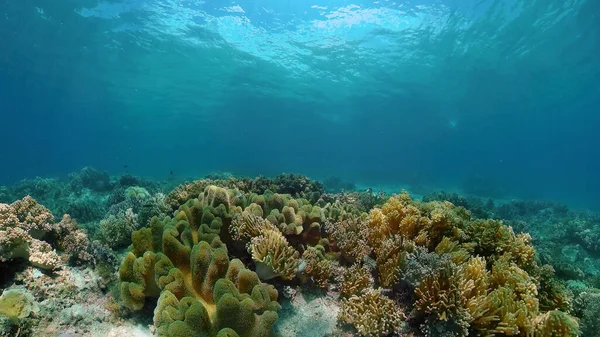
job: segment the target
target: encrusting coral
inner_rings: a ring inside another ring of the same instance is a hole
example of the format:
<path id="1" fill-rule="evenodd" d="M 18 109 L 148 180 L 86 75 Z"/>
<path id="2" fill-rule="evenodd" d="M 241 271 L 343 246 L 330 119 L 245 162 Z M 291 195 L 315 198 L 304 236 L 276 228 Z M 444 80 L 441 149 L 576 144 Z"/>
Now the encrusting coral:
<path id="1" fill-rule="evenodd" d="M 30 293 L 23 289 L 8 289 L 10 290 L 5 290 L 0 298 L 0 316 L 3 315 L 10 319 L 15 320 L 28 317 L 31 313 L 35 313 L 40 310 L 38 304 Z"/>

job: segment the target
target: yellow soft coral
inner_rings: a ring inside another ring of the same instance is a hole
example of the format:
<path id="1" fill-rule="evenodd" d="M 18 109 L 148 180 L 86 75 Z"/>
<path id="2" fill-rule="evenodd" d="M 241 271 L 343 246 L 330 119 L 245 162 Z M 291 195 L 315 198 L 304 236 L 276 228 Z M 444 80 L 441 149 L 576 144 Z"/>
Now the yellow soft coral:
<path id="1" fill-rule="evenodd" d="M 318 245 L 315 247 L 308 247 L 302 256 L 303 263 L 305 264 L 304 273 L 309 276 L 316 285 L 322 288 L 327 287 L 329 279 L 330 279 L 333 273 L 333 267 L 331 262 L 325 258 L 325 250 L 322 246 Z"/>
<path id="2" fill-rule="evenodd" d="M 242 213 L 237 215 L 233 220 L 230 230 L 234 240 L 246 241 L 259 236 L 266 230 L 278 231 L 277 227 L 273 224 L 260 216 L 255 214 L 250 211 L 245 211 Z"/>
<path id="3" fill-rule="evenodd" d="M 264 279 L 268 279 L 279 276 L 285 279 L 292 279 L 295 275 L 297 271 L 299 263 L 299 253 L 289 245 L 284 236 L 277 230 L 273 230 L 267 229 L 259 236 L 252 239 L 249 246 L 249 251 L 257 266 L 257 273 Z"/>
<path id="4" fill-rule="evenodd" d="M 579 324 L 577 320 L 558 310 L 554 310 L 545 313 L 539 316 L 534 320 L 536 327 L 536 336 L 553 337 L 575 337 L 579 335 Z"/>
<path id="5" fill-rule="evenodd" d="M 371 289 L 371 290 L 359 296 L 354 295 L 347 299 L 343 299 L 339 319 L 345 323 L 353 325 L 361 336 L 386 336 L 392 334 L 398 334 L 402 329 L 403 322 L 406 318 L 401 308 L 392 300 L 382 295 L 380 291 Z"/>
<path id="6" fill-rule="evenodd" d="M 340 286 L 340 293 L 345 296 L 349 296 L 361 294 L 363 290 L 370 288 L 373 284 L 373 280 L 370 273 L 368 269 L 358 264 L 355 264 L 347 268 L 343 271 L 342 278 Z"/>
<path id="7" fill-rule="evenodd" d="M 436 316 L 440 320 L 446 320 L 452 316 L 456 316 L 461 308 L 461 304 L 463 300 L 460 287 L 460 280 L 455 272 L 454 267 L 450 264 L 445 264 L 438 272 L 425 278 L 415 290 L 416 298 L 415 306 L 418 310 L 428 314 Z"/>
<path id="8" fill-rule="evenodd" d="M 341 251 L 341 257 L 345 260 L 352 262 L 362 261 L 366 256 L 370 255 L 372 249 L 368 243 L 366 238 L 368 234 L 368 222 L 358 217 L 349 217 L 345 219 L 334 222 L 330 222 L 326 224 L 326 231 L 330 234 L 330 238 L 334 241 L 336 246 Z"/>

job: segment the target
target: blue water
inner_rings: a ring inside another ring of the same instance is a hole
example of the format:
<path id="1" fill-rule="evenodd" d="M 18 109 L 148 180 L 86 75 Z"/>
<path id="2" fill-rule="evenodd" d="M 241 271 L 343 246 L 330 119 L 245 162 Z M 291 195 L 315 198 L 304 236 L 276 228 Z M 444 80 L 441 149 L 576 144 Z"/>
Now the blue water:
<path id="1" fill-rule="evenodd" d="M 0 177 L 1 184 L 29 177 L 63 175 L 88 165 L 114 173 L 128 172 L 162 179 L 172 171 L 182 176 L 196 176 L 216 170 L 252 176 L 292 172 L 323 178 L 332 175 L 361 184 L 398 185 L 417 189 L 444 188 L 491 195 L 502 189 L 501 197 L 544 198 L 579 206 L 600 208 L 600 113 L 600 2 L 593 0 L 431 1 L 277 0 L 261 1 L 85 0 L 0 0 Z"/>

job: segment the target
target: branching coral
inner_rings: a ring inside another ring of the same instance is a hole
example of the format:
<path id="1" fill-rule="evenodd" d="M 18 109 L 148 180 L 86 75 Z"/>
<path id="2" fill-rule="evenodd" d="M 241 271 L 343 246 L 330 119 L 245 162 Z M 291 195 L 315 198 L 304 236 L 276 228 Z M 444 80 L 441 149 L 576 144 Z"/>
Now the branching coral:
<path id="1" fill-rule="evenodd" d="M 311 205 L 306 199 L 292 199 L 287 195 L 266 192 L 264 195 L 253 195 L 248 198 L 254 204 L 252 212 L 256 213 L 260 213 L 257 208 L 262 209 L 262 216 L 272 223 L 276 225 L 293 247 L 297 247 L 302 244 L 315 245 L 321 240 L 321 226 L 324 222 L 324 218 L 323 213 L 320 207 Z"/>
<path id="2" fill-rule="evenodd" d="M 368 228 L 368 222 L 358 217 L 349 217 L 349 218 L 335 222 L 326 222 L 326 229 L 330 236 L 341 253 L 341 257 L 345 260 L 352 262 L 362 261 L 365 257 L 370 255 L 372 251 L 366 240 Z"/>
<path id="3" fill-rule="evenodd" d="M 452 264 L 446 263 L 434 274 L 426 277 L 415 290 L 417 296 L 417 300 L 414 306 L 419 310 L 429 315 L 433 315 L 439 320 L 448 320 L 449 317 L 454 317 L 459 316 L 460 312 L 462 299 L 458 280 Z"/>
<path id="4" fill-rule="evenodd" d="M 354 295 L 347 299 L 343 299 L 339 318 L 342 322 L 353 325 L 361 336 L 386 336 L 390 334 L 399 334 L 403 327 L 403 322 L 406 318 L 400 307 L 392 300 L 382 295 L 380 291 L 372 289 L 361 295 Z"/>
<path id="5" fill-rule="evenodd" d="M 361 293 L 365 290 L 372 287 L 374 282 L 370 272 L 367 268 L 358 264 L 354 264 L 348 268 L 344 269 L 340 282 L 340 293 L 344 296 L 348 296 L 357 295 Z"/>
<path id="6" fill-rule="evenodd" d="M 575 337 L 579 335 L 579 324 L 574 318 L 558 310 L 553 310 L 540 315 L 535 319 L 536 329 L 536 335 L 552 337 Z"/>
<path id="7" fill-rule="evenodd" d="M 29 196 L 27 196 L 22 199 L 16 201 L 10 205 L 13 214 L 18 219 L 20 228 L 24 229 L 33 237 L 39 239 L 43 238 L 45 235 L 53 230 L 53 226 L 52 226 L 54 218 L 50 211 L 43 206 L 37 203 L 34 199 Z"/>
<path id="8" fill-rule="evenodd" d="M 323 199 L 319 200 L 319 204 L 322 208 L 325 217 L 328 221 L 332 222 L 341 221 L 353 218 L 362 217 L 360 216 L 364 213 L 355 205 L 358 201 L 355 195 L 342 195 L 343 202 L 337 198 L 331 202 L 325 202 Z"/>
<path id="9" fill-rule="evenodd" d="M 581 318 L 581 335 L 587 337 L 600 337 L 600 293 L 596 288 L 596 293 L 588 291 L 583 292 L 576 298 L 574 307 L 576 315 Z"/>
<path id="10" fill-rule="evenodd" d="M 569 300 L 564 289 L 551 282 L 551 278 L 536 264 L 530 235 L 524 234 L 515 234 L 511 228 L 496 220 L 472 220 L 466 210 L 446 202 L 413 202 L 406 193 L 392 197 L 379 209 L 371 210 L 369 218 L 368 242 L 374 249 L 380 282 L 384 286 L 394 286 L 400 279 L 415 287 L 415 318 L 422 323 L 422 330 L 425 334 L 463 336 L 469 335 L 469 329 L 482 336 L 503 335 L 529 336 L 535 333 L 541 336 L 553 336 L 557 332 L 572 331 L 572 318 L 563 312 L 553 310 L 551 314 L 540 309 L 540 299 L 543 299 L 544 309 L 549 310 L 556 308 L 567 309 Z M 553 324 L 559 327 L 542 328 Z"/>
<path id="11" fill-rule="evenodd" d="M 478 220 L 470 221 L 466 227 L 465 230 L 469 238 L 474 244 L 474 253 L 483 256 L 492 257 L 506 253 L 510 254 L 515 262 L 522 267 L 526 267 L 532 264 L 534 259 L 535 251 L 531 243 L 531 237 L 527 234 L 523 234 L 515 235 L 511 227 L 504 225 L 501 221 L 495 220 Z"/>
<path id="12" fill-rule="evenodd" d="M 390 237 L 382 241 L 376 250 L 376 263 L 379 274 L 379 281 L 383 287 L 390 287 L 397 283 L 400 279 L 400 272 L 405 262 L 406 255 L 402 248 L 403 248 L 401 240 L 396 237 Z"/>
<path id="13" fill-rule="evenodd" d="M 211 185 L 212 182 L 207 180 L 199 180 L 192 182 L 187 182 L 181 185 L 179 185 L 166 196 L 165 202 L 169 205 L 174 209 L 176 209 L 183 204 L 188 200 L 192 199 L 197 198 L 202 194 L 207 186 Z"/>
<path id="14" fill-rule="evenodd" d="M 253 238 L 261 235 L 264 231 L 269 230 L 277 231 L 279 229 L 273 224 L 260 216 L 262 215 L 262 210 L 259 206 L 258 208 L 250 207 L 257 204 L 252 204 L 247 210 L 235 217 L 234 218 L 230 227 L 230 231 L 234 240 L 241 241 L 248 241 Z M 261 211 L 257 214 L 252 212 L 253 209 Z"/>

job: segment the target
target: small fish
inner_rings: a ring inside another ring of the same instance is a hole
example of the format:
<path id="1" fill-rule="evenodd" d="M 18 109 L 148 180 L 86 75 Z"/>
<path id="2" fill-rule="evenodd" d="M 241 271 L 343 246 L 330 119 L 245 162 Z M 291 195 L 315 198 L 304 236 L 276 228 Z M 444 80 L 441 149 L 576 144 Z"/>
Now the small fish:
<path id="1" fill-rule="evenodd" d="M 306 269 L 307 263 L 306 261 L 301 258 L 300 260 L 299 258 L 299 263 L 297 271 L 297 273 L 301 273 Z"/>
<path id="2" fill-rule="evenodd" d="M 174 173 L 171 169 L 170 174 L 171 176 L 175 174 Z"/>
<path id="3" fill-rule="evenodd" d="M 129 167 L 127 166 L 129 165 L 125 164 L 122 166 L 127 169 Z"/>

